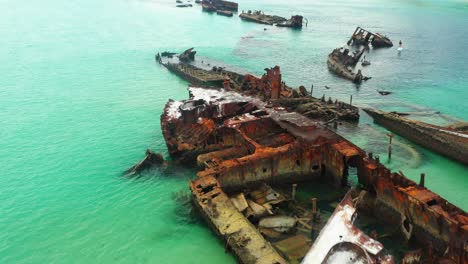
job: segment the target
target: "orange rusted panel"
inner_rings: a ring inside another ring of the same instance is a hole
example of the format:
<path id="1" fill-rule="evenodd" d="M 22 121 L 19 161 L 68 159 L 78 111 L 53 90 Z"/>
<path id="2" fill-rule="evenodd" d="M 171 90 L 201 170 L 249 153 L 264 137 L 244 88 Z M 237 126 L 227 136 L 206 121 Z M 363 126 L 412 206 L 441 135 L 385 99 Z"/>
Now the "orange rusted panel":
<path id="1" fill-rule="evenodd" d="M 352 146 L 349 142 L 345 141 L 342 141 L 338 143 L 332 145 L 333 148 L 339 152 L 344 156 L 349 158 L 360 154 L 360 152 L 356 147 Z"/>
<path id="2" fill-rule="evenodd" d="M 432 192 L 426 189 L 422 189 L 416 188 L 413 186 L 412 186 L 405 189 L 403 188 L 399 188 L 399 189 L 408 194 L 414 198 L 422 202 L 426 203 L 433 200 L 437 199 L 441 196 L 439 196 Z"/>
<path id="3" fill-rule="evenodd" d="M 320 124 L 299 114 L 267 106 L 265 102 L 229 92 L 217 91 L 213 93 L 196 88 L 191 88 L 192 99 L 181 102 L 172 101 L 167 104 L 161 119 L 163 133 L 170 155 L 183 161 L 197 161 L 198 157 L 202 157 L 200 164 L 205 168 L 197 174 L 200 178 L 191 182 L 192 193 L 200 200 L 202 206 L 219 201 L 221 192 L 238 190 L 265 183 L 292 183 L 304 180 L 311 180 L 325 177 L 334 181 L 340 181 L 347 171 L 347 166 L 357 166 L 359 182 L 378 200 L 394 211 L 398 218 L 403 215 L 411 219 L 411 223 L 417 227 L 415 232 L 422 232 L 420 245 L 424 245 L 428 241 L 436 241 L 438 255 L 444 254 L 446 247 L 454 248 L 450 252 L 461 252 L 467 236 L 468 216 L 465 212 L 444 200 L 438 195 L 408 179 L 401 173 L 393 173 L 371 154 L 367 156 L 363 150 Z M 263 95 L 271 95 L 276 86 L 282 89 L 281 76 L 277 67 L 271 69 L 260 79 L 253 76 L 246 76 L 250 81 L 250 88 L 261 90 Z M 254 111 L 262 111 L 262 115 L 256 115 Z M 458 259 L 456 253 L 450 258 Z M 237 149 L 245 151 L 231 151 Z"/>

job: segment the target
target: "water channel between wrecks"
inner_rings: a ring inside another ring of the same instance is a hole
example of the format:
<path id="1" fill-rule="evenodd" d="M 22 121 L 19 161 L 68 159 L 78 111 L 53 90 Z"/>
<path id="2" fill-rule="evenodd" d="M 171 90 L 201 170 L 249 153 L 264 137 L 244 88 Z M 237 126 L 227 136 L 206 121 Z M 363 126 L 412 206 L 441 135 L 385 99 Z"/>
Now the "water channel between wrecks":
<path id="1" fill-rule="evenodd" d="M 160 131 L 159 116 L 167 99 L 186 100 L 188 84 L 153 62 L 154 52 L 174 49 L 178 51 L 194 46 L 202 56 L 261 75 L 264 68 L 280 64 L 287 83 L 294 86 L 314 84 L 317 97 L 323 94 L 347 102 L 351 93 L 356 104 L 401 111 L 439 111 L 443 114 L 423 118 L 431 122 L 444 123 L 447 116 L 468 120 L 466 80 L 468 53 L 461 52 L 467 44 L 466 25 L 468 21 L 466 5 L 460 1 L 425 1 L 425 3 L 363 0 L 353 2 L 296 0 L 291 2 L 241 0 L 241 9 L 259 10 L 284 16 L 299 12 L 309 19 L 309 26 L 298 31 L 261 26 L 239 20 L 203 13 L 197 8 L 178 10 L 173 0 L 150 1 L 130 0 L 74 1 L 4 1 L 0 3 L 3 21 L 0 31 L 5 40 L 0 51 L 2 79 L 1 144 L 0 155 L 4 169 L 0 182 L 0 228 L 9 232 L 0 233 L 0 262 L 5 263 L 83 263 L 87 262 L 114 263 L 183 263 L 190 259 L 195 263 L 234 263 L 232 256 L 224 253 L 223 246 L 205 225 L 186 215 L 191 211 L 172 198 L 174 193 L 187 192 L 187 182 L 196 172 L 178 166 L 154 170 L 142 177 L 132 179 L 120 177 L 121 173 L 142 158 L 145 148 L 168 153 Z M 402 169 L 410 179 L 417 181 L 420 173 L 425 171 L 427 186 L 453 203 L 466 210 L 467 168 L 396 136 L 392 162 L 382 158 L 381 162 L 393 170 Z M 357 25 L 387 33 L 394 42 L 403 39 L 406 51 L 398 57 L 395 49 L 377 51 L 368 72 L 374 79 L 358 88 L 353 84 L 328 73 L 325 59 L 332 49 L 345 42 Z M 361 147 L 385 158 L 387 145 L 386 130 L 374 124 L 371 118 L 362 113 L 358 126 L 339 126 L 340 133 Z M 392 95 L 381 97 L 375 89 L 394 91 Z"/>

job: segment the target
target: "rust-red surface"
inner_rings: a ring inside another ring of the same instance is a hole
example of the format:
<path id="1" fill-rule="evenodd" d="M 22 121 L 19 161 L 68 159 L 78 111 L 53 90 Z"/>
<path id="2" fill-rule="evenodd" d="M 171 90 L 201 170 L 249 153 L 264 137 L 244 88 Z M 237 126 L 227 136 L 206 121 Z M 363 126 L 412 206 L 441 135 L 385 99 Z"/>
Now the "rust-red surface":
<path id="1" fill-rule="evenodd" d="M 244 80 L 247 84 L 247 88 L 252 94 L 255 93 L 264 94 L 262 95 L 268 96 L 269 99 L 279 99 L 281 95 L 286 96 L 290 95 L 290 91 L 286 91 L 284 83 L 282 82 L 280 68 L 276 66 L 272 68 L 265 68 L 266 73 L 261 77 L 259 78 L 249 74 L 245 75 Z"/>
<path id="2" fill-rule="evenodd" d="M 347 170 L 346 166 L 357 166 L 359 181 L 364 188 L 368 190 L 382 203 L 407 219 L 417 228 L 413 236 L 421 247 L 434 249 L 434 256 L 448 258 L 457 263 L 466 263 L 467 259 L 466 249 L 468 216 L 465 212 L 426 188 L 419 185 L 400 174 L 392 172 L 378 161 L 350 142 L 322 125 L 298 114 L 267 107 L 261 101 L 247 97 L 235 97 L 224 92 L 213 93 L 208 96 L 199 88 L 192 88 L 193 99 L 178 103 L 169 101 L 161 118 L 163 134 L 171 155 L 193 161 L 200 154 L 235 147 L 241 147 L 249 150 L 248 155 L 222 160 L 213 158 L 210 166 L 198 173 L 200 186 L 207 185 L 223 188 L 227 185 L 231 188 L 242 188 L 246 185 L 268 181 L 276 183 L 303 180 L 312 180 L 322 176 L 339 185 Z M 262 79 L 268 82 L 259 81 L 255 76 L 250 79 L 257 89 L 269 89 L 270 95 L 279 85 L 281 89 L 281 75 L 273 67 Z M 259 116 L 254 115 L 257 110 L 265 111 L 263 115 Z M 203 182 L 203 178 L 209 178 L 211 182 Z M 194 191 L 197 186 L 191 186 Z"/>
<path id="3" fill-rule="evenodd" d="M 424 189 L 418 188 L 414 186 L 411 186 L 407 188 L 399 188 L 399 190 L 406 193 L 410 196 L 422 202 L 426 203 L 432 200 L 438 199 L 440 197 L 439 196 L 432 192 L 426 189 Z"/>
<path id="4" fill-rule="evenodd" d="M 420 186 L 414 182 L 399 174 L 390 172 L 385 166 L 372 159 L 366 158 L 362 160 L 359 174 L 360 180 L 367 188 L 375 190 L 377 196 L 386 201 L 386 204 L 399 212 L 424 231 L 430 234 L 431 239 L 427 239 L 427 234 L 415 234 L 415 238 L 419 241 L 421 247 L 430 248 L 434 250 L 439 254 L 457 263 L 467 263 L 468 257 L 466 246 L 468 237 L 467 226 L 467 216 L 466 212 L 453 205 L 428 189 Z"/>
<path id="5" fill-rule="evenodd" d="M 356 147 L 353 145 L 352 145 L 347 141 L 342 141 L 338 143 L 332 145 L 332 147 L 346 157 L 352 157 L 360 154 L 360 150 Z"/>

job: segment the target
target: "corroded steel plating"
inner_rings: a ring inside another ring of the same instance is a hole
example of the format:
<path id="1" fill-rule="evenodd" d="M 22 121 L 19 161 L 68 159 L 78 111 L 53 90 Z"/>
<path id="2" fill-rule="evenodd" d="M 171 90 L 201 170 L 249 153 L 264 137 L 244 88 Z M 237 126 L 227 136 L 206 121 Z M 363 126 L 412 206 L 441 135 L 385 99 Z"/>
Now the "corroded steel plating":
<path id="1" fill-rule="evenodd" d="M 326 101 L 324 95 L 321 99 L 312 97 L 312 90 L 310 94 L 303 85 L 296 89 L 287 86 L 282 78 L 280 67 L 266 68 L 266 73 L 259 77 L 249 74 L 242 74 L 234 71 L 226 70 L 225 67 L 217 67 L 207 68 L 208 64 L 201 63 L 194 60 L 195 50 L 189 49 L 175 57 L 176 53 L 166 52 L 156 54 L 155 58 L 157 62 L 172 72 L 195 85 L 203 87 L 218 88 L 223 88 L 229 91 L 236 91 L 243 94 L 257 97 L 265 101 L 270 101 L 273 103 L 286 107 L 290 110 L 298 112 L 314 119 L 321 119 L 331 121 L 342 120 L 355 121 L 359 119 L 359 112 L 358 108 L 349 104 L 328 98 Z"/>
<path id="2" fill-rule="evenodd" d="M 192 182 L 191 186 L 195 202 L 219 233 L 225 228 L 220 223 L 231 221 L 229 217 L 216 224 L 223 211 L 227 214 L 233 210 L 229 203 L 207 204 L 216 202 L 216 197 L 222 193 L 262 184 L 293 183 L 301 181 L 326 180 L 338 187 L 343 187 L 350 167 L 357 168 L 359 182 L 367 192 L 365 203 L 375 215 L 401 227 L 403 233 L 415 241 L 424 253 L 424 258 L 433 261 L 451 261 L 455 263 L 467 263 L 467 251 L 468 217 L 466 213 L 423 186 L 419 185 L 400 174 L 393 173 L 371 155 L 367 155 L 363 150 L 319 123 L 294 112 L 289 112 L 280 107 L 268 105 L 257 97 L 250 97 L 234 92 L 197 88 L 190 88 L 191 99 L 178 102 L 168 101 L 161 119 L 163 134 L 171 155 L 188 163 L 196 163 L 203 168 L 198 174 L 199 179 Z M 244 249 L 250 247 L 249 252 L 236 250 L 232 241 L 227 241 L 241 259 L 243 254 L 251 255 L 255 247 L 248 241 L 256 241 L 262 243 L 255 234 L 249 231 L 236 239 Z M 265 75 L 269 79 L 281 84 L 279 72 L 273 70 Z M 218 192 L 213 193 L 210 188 L 197 187 L 200 182 L 210 181 Z M 209 203 L 204 195 L 208 193 L 214 196 Z M 259 263 L 249 258 L 244 263 Z M 247 221 L 243 230 L 249 230 Z M 272 256 L 278 256 L 268 249 Z"/>

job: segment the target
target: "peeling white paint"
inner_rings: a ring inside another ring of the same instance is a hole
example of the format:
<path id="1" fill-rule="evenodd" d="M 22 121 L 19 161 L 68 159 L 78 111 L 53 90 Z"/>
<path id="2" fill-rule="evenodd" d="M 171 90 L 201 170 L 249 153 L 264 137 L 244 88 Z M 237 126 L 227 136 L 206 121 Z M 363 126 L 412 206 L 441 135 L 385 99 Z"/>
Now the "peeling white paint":
<path id="1" fill-rule="evenodd" d="M 383 249 L 383 245 L 379 242 L 369 237 L 353 225 L 353 216 L 356 210 L 352 205 L 349 193 L 338 206 L 333 214 L 321 232 L 313 245 L 305 257 L 302 263 L 305 264 L 310 264 L 323 263 L 327 255 L 334 246 L 340 243 L 347 242 L 355 244 L 372 255 L 376 255 Z M 344 251 L 342 256 L 335 254 L 334 258 L 349 257 L 350 252 Z"/>

